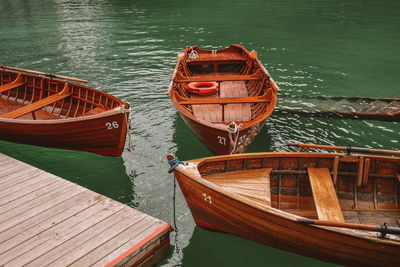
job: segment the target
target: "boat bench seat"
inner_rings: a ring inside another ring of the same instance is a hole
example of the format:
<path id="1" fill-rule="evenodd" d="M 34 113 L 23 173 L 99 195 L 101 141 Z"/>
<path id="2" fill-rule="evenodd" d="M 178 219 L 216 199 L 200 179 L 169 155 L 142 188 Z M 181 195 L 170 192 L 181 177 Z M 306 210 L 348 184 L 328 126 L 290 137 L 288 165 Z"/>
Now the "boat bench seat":
<path id="1" fill-rule="evenodd" d="M 7 91 L 18 87 L 26 84 L 22 76 L 23 75 L 19 73 L 17 77 L 13 82 L 1 85 L 0 88 L 0 93 L 6 92 Z"/>
<path id="2" fill-rule="evenodd" d="M 319 220 L 325 220 L 341 222 L 345 222 L 343 216 L 334 187 L 329 170 L 328 168 L 320 168 L 308 167 L 308 173 L 311 185 L 314 201 L 316 208 Z"/>
<path id="3" fill-rule="evenodd" d="M 0 86 L 0 93 L 2 93 L 12 89 L 16 88 L 20 86 L 25 85 L 25 82 L 19 82 L 17 83 L 11 83 L 5 84 Z"/>
<path id="4" fill-rule="evenodd" d="M 69 88 L 67 83 L 66 85 L 62 91 L 32 103 L 7 113 L 0 116 L 0 118 L 7 118 L 14 119 L 22 116 L 28 113 L 33 112 L 46 106 L 50 104 L 63 99 L 72 95 L 72 92 L 69 92 Z"/>
<path id="5" fill-rule="evenodd" d="M 271 206 L 270 179 L 270 175 L 272 168 L 267 168 L 265 169 L 251 169 L 218 173 L 210 175 L 205 176 L 204 178 L 209 181 L 221 187 L 225 190 L 239 195 L 244 196 L 252 200 L 265 205 Z"/>
<path id="6" fill-rule="evenodd" d="M 253 74 L 249 75 L 215 75 L 205 76 L 195 77 L 197 76 L 190 77 L 182 75 L 180 72 L 177 72 L 175 78 L 175 82 L 199 82 L 220 81 L 239 81 L 254 80 L 258 80 L 262 78 L 263 77 L 263 73 L 260 69 Z"/>

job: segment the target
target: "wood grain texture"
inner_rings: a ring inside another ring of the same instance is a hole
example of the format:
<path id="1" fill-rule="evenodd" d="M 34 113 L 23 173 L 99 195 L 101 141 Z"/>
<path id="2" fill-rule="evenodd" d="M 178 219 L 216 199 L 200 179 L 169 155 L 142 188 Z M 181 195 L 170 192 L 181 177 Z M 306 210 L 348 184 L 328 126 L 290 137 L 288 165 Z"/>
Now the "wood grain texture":
<path id="1" fill-rule="evenodd" d="M 241 45 L 231 45 L 230 47 L 212 52 L 211 50 L 204 50 L 197 47 L 190 47 L 178 56 L 177 64 L 168 91 L 169 96 L 185 122 L 212 153 L 219 155 L 234 153 L 243 153 L 251 143 L 264 125 L 267 119 L 274 109 L 277 101 L 277 92 L 278 88 L 258 59 L 255 52 L 251 53 Z M 190 97 L 186 89 L 188 83 L 193 81 L 218 81 L 220 85 L 220 93 L 214 96 Z M 241 125 L 240 132 L 235 147 L 235 141 L 231 142 L 229 138 L 228 124 L 233 121 Z M 198 58 L 190 58 L 189 55 L 193 49 L 198 53 Z"/>
<path id="2" fill-rule="evenodd" d="M 243 103 L 241 104 L 226 104 L 224 111 L 224 116 L 225 122 L 243 122 L 251 120 L 251 110 L 250 103 Z M 225 81 L 220 83 L 220 90 L 221 98 L 234 97 L 247 97 L 248 93 L 244 81 Z"/>
<path id="3" fill-rule="evenodd" d="M 344 222 L 343 216 L 333 184 L 329 170 L 330 169 L 324 168 L 315 168 L 309 167 L 308 171 L 315 204 L 316 206 L 318 217 L 321 220 L 326 220 Z"/>
<path id="4" fill-rule="evenodd" d="M 197 226 L 235 235 L 274 247 L 322 260 L 348 266 L 397 266 L 400 259 L 400 238 L 392 233 L 383 238 L 374 230 L 345 229 L 340 227 L 306 225 L 299 222 L 299 219 L 308 220 L 323 216 L 342 219 L 347 223 L 381 225 L 384 221 L 391 227 L 399 227 L 400 212 L 399 205 L 399 187 L 397 177 L 400 157 L 392 157 L 365 155 L 360 156 L 370 161 L 369 178 L 367 184 L 357 187 L 357 183 L 360 155 L 349 155 L 334 153 L 276 152 L 269 153 L 256 153 L 220 156 L 186 161 L 185 167 L 178 166 L 173 170 Z M 247 196 L 235 192 L 230 188 L 240 188 L 241 192 L 257 192 L 255 183 L 263 183 L 259 175 L 259 169 L 272 169 L 269 175 L 270 181 L 271 205 L 266 205 Z M 333 185 L 330 175 L 333 169 L 337 169 L 337 190 Z M 337 214 L 338 210 L 342 213 L 341 218 Z M 255 184 L 250 185 L 248 180 Z"/>
<path id="5" fill-rule="evenodd" d="M 11 158 L 0 153 L 0 184 L 8 186 L 4 189 L 0 187 L 0 266 L 65 266 L 70 265 L 87 266 L 102 262 L 103 266 L 126 252 L 126 246 L 132 247 L 140 243 L 139 249 L 123 256 L 127 261 L 134 257 L 142 249 L 146 249 L 156 242 L 160 243 L 165 239 L 169 239 L 170 226 L 166 223 L 80 186 Z M 142 262 L 156 254 L 159 260 L 169 252 L 163 248 L 168 245 L 164 245 L 154 247 L 151 253 L 136 257 L 132 264 L 138 264 Z M 139 243 L 158 229 L 160 225 L 164 225 L 162 234 L 156 236 L 147 242 Z M 3 167 L 13 172 L 2 172 Z"/>
<path id="6" fill-rule="evenodd" d="M 129 103 L 124 102 L 111 95 L 91 87 L 73 83 L 67 83 L 61 80 L 30 73 L 21 74 L 13 70 L 5 69 L 0 69 L 1 74 L 0 86 L 3 90 L 0 94 L 0 139 L 12 142 L 64 149 L 81 150 L 105 155 L 120 156 L 124 148 L 129 114 Z"/>

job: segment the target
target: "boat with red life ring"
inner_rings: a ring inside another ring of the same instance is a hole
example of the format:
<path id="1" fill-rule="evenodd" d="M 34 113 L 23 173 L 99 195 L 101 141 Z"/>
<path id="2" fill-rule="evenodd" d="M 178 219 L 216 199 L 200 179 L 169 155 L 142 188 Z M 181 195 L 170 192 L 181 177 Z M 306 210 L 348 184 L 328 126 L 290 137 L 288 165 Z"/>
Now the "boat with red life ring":
<path id="1" fill-rule="evenodd" d="M 201 49 L 196 46 L 187 47 L 184 52 L 178 55 L 177 62 L 169 88 L 168 93 L 177 110 L 187 125 L 212 153 L 219 155 L 239 153 L 243 153 L 263 127 L 267 119 L 274 109 L 277 101 L 278 86 L 258 59 L 255 51 L 250 52 L 241 45 L 232 45 L 228 48 L 217 50 L 207 50 Z"/>
<path id="2" fill-rule="evenodd" d="M 218 93 L 218 83 L 216 82 L 211 82 L 194 82 L 188 83 L 187 88 L 188 91 L 193 94 L 204 95 L 211 95 L 216 93 L 217 91 Z"/>

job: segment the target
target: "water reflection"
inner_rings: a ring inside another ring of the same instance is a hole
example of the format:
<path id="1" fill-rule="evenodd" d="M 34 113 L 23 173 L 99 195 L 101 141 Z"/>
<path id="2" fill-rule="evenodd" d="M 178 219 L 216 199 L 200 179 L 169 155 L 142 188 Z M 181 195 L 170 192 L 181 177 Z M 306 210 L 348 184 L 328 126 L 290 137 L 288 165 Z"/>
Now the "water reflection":
<path id="1" fill-rule="evenodd" d="M 20 144 L 16 144 L 3 141 L 0 141 L 0 152 L 14 158 L 78 184 L 89 189 L 125 204 L 131 205 L 132 201 L 132 184 L 127 174 L 121 157 L 107 157 L 91 153 L 40 147 Z"/>

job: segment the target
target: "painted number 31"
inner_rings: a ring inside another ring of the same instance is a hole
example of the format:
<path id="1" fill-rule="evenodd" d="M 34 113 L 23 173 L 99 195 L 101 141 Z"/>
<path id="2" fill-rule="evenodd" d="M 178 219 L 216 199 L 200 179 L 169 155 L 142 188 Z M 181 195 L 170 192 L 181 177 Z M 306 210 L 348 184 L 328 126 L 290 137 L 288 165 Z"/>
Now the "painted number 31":
<path id="1" fill-rule="evenodd" d="M 117 122 L 118 121 L 114 121 L 112 122 L 108 122 L 106 123 L 106 127 L 108 130 L 115 129 L 119 128 L 119 126 Z"/>

